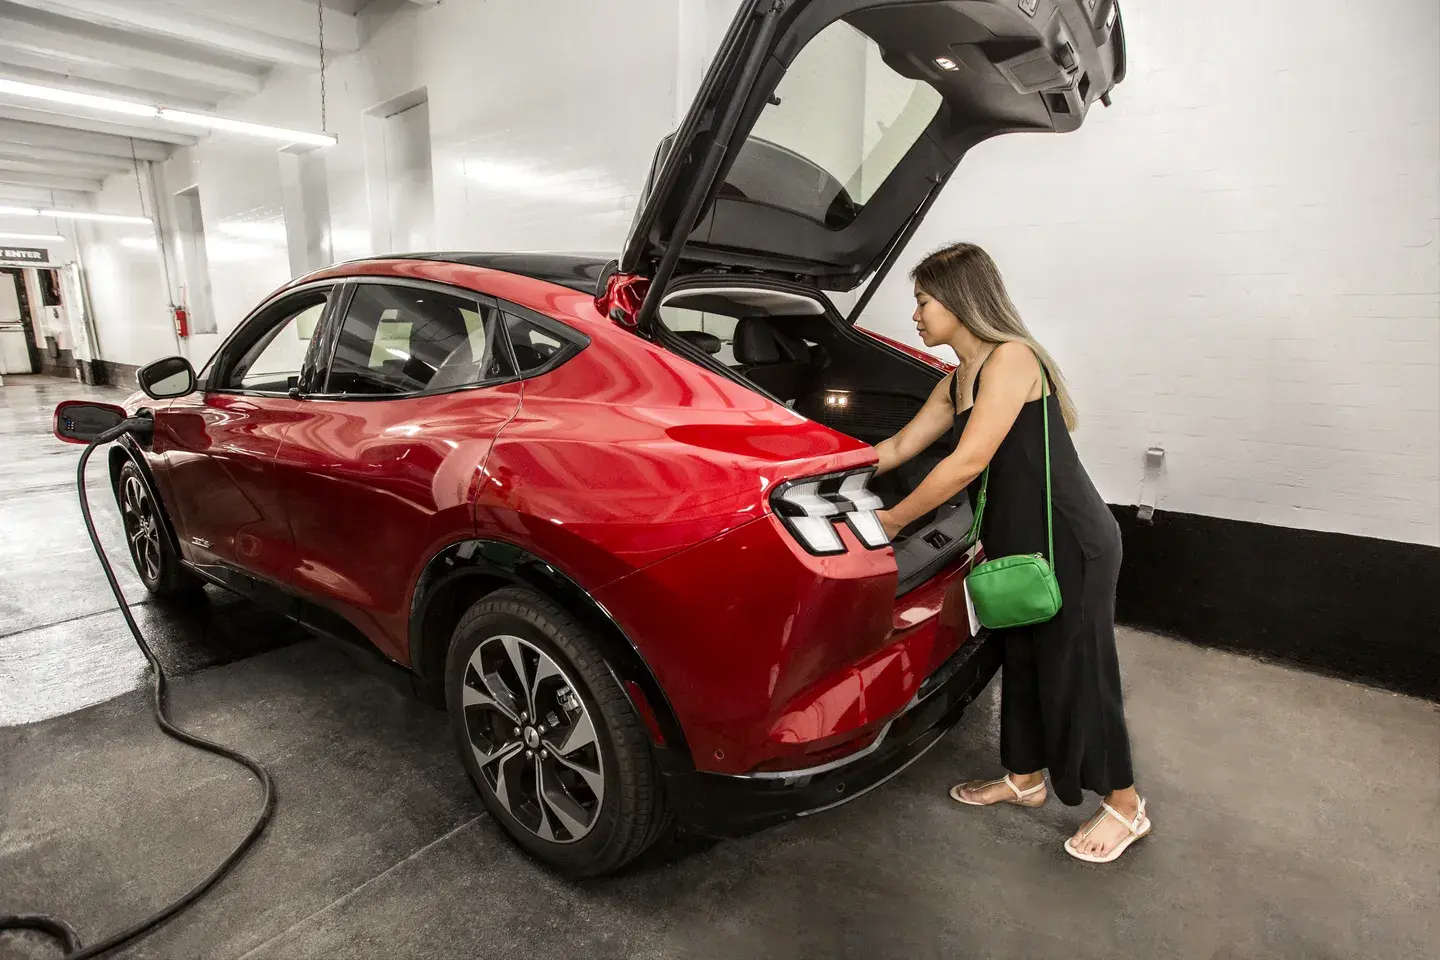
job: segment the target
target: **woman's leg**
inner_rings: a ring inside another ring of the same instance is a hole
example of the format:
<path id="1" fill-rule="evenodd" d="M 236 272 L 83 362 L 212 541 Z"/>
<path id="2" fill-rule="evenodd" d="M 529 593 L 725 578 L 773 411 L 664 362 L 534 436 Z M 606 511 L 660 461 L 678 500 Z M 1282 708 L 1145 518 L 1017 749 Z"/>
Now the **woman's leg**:
<path id="1" fill-rule="evenodd" d="M 1039 806 L 1048 797 L 1048 789 L 1041 787 L 1044 782 L 1045 754 L 1033 636 L 1031 628 L 1014 628 L 997 637 L 1005 645 L 1001 681 L 1001 762 L 1015 788 L 1027 795 L 1020 799 L 1004 780 L 974 781 L 958 786 L 957 791 L 961 798 L 969 803 L 986 805 L 1002 801 L 1015 801 Z"/>
<path id="2" fill-rule="evenodd" d="M 1099 733 L 1100 751 L 1088 751 L 1082 774 L 1082 786 L 1103 794 L 1105 803 L 1133 823 L 1140 811 L 1140 798 L 1135 787 L 1127 725 L 1125 719 L 1114 627 L 1115 590 L 1118 580 L 1120 557 L 1118 548 L 1113 556 L 1088 563 L 1087 580 L 1086 610 L 1091 645 L 1086 652 L 1088 688 L 1085 692 L 1087 724 Z M 1095 856 L 1105 856 L 1131 834 L 1127 826 L 1101 808 L 1078 829 L 1071 842 L 1075 851 Z"/>

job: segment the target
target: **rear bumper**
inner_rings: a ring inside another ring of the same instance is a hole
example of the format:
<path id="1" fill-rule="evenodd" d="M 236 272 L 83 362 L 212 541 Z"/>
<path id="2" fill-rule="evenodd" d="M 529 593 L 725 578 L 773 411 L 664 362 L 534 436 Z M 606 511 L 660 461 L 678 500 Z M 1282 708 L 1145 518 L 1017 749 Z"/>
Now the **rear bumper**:
<path id="1" fill-rule="evenodd" d="M 882 734 L 869 748 L 854 757 L 806 770 L 762 774 L 730 775 L 693 771 L 664 774 L 666 789 L 679 823 L 696 832 L 715 837 L 738 837 L 791 819 L 820 812 L 844 804 L 883 784 L 923 755 L 958 722 L 966 707 L 981 693 L 1000 667 L 1003 642 L 984 632 L 961 648 L 927 679 L 907 708 L 890 721 Z"/>

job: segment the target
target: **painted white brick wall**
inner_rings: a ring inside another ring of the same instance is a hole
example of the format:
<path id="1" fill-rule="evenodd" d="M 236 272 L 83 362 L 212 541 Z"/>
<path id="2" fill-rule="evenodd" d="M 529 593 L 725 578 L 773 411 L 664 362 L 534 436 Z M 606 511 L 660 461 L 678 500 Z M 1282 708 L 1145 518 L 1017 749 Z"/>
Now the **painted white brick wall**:
<path id="1" fill-rule="evenodd" d="M 1167 449 L 1160 508 L 1433 544 L 1440 541 L 1440 146 L 1440 6 L 1432 0 L 1282 0 L 1188 4 L 1125 0 L 1131 67 L 1110 111 L 1099 108 L 1076 135 L 1005 137 L 974 150 L 869 308 L 864 323 L 913 342 L 906 270 L 925 251 L 953 239 L 975 239 L 995 254 L 1029 323 L 1059 358 L 1081 406 L 1081 453 L 1107 500 L 1129 504 L 1140 496 L 1143 450 L 1156 443 Z M 615 251 L 626 229 L 656 141 L 677 121 L 677 91 L 696 82 L 695 64 L 677 60 L 716 49 L 738 0 L 490 0 L 389 8 L 366 19 L 366 47 L 334 62 L 328 76 L 328 125 L 342 143 L 325 154 L 334 258 L 371 254 L 360 116 L 364 110 L 423 86 L 429 97 L 438 248 Z M 265 291 L 288 279 L 278 162 L 270 146 L 215 136 L 166 164 L 162 192 L 197 183 L 208 231 L 216 312 L 223 335 Z M 105 227 L 84 247 L 105 358 L 137 364 L 175 350 L 156 270 Z M 319 118 L 319 78 L 281 69 L 258 96 L 221 107 L 229 114 L 278 125 L 314 128 Z M 101 201 L 109 210 L 135 204 L 133 178 L 114 178 Z M 219 335 L 186 345 L 197 364 L 210 355 Z"/>
<path id="2" fill-rule="evenodd" d="M 927 251 L 952 240 L 978 241 L 995 256 L 1029 325 L 1055 353 L 1076 394 L 1082 422 L 1076 438 L 1086 465 L 1109 502 L 1138 502 L 1146 447 L 1164 446 L 1167 466 L 1159 484 L 1159 508 L 1429 544 L 1440 543 L 1440 97 L 1440 5 L 1431 0 L 1268 0 L 1217 0 L 1204 4 L 1127 0 L 1123 4 L 1131 67 L 1109 110 L 1098 107 L 1076 135 L 1006 137 L 978 147 L 968 158 L 867 310 L 863 324 L 914 342 L 908 269 Z"/>

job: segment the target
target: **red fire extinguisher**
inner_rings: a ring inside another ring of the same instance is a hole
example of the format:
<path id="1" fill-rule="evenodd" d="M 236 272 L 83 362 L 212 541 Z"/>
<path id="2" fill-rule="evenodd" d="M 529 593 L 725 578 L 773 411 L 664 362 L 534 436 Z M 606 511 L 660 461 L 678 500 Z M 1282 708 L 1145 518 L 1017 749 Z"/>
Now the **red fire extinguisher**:
<path id="1" fill-rule="evenodd" d="M 182 338 L 188 338 L 188 319 L 187 312 L 184 306 L 178 305 L 173 307 L 174 320 L 178 334 Z"/>

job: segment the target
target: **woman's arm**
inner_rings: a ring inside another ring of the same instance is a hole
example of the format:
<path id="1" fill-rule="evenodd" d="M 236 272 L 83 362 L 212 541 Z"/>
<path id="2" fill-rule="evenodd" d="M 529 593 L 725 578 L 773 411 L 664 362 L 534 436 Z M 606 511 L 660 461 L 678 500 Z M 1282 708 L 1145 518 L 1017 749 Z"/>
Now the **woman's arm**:
<path id="1" fill-rule="evenodd" d="M 955 451 L 938 464 L 915 490 L 891 510 L 878 512 L 881 521 L 891 538 L 918 518 L 937 508 L 960 492 L 982 472 L 1007 434 L 1038 380 L 1039 372 L 1035 354 L 1023 343 L 1006 343 L 996 348 L 989 359 L 972 412 Z"/>
<path id="2" fill-rule="evenodd" d="M 876 472 L 877 476 L 887 473 L 918 455 L 943 436 L 953 423 L 956 413 L 950 401 L 950 379 L 959 374 L 957 370 L 937 383 L 926 402 L 912 420 L 895 435 L 875 446 L 879 456 L 879 465 Z"/>

